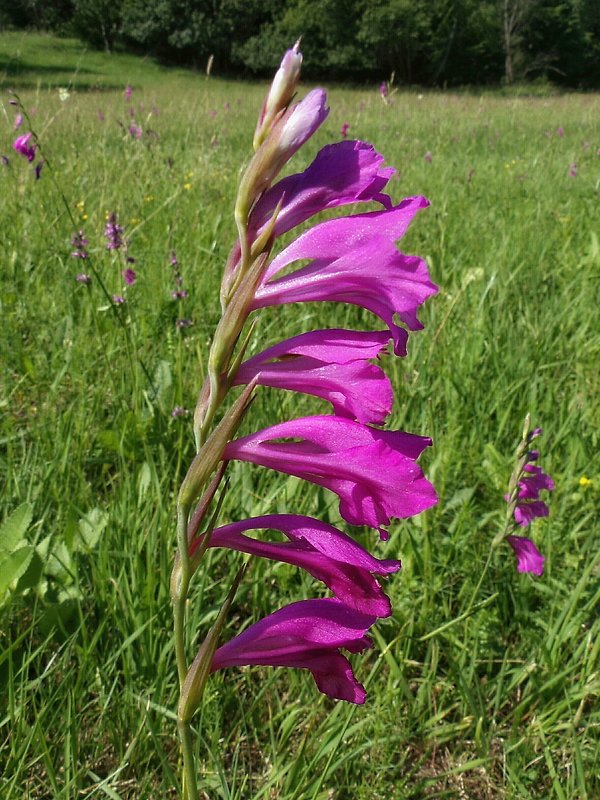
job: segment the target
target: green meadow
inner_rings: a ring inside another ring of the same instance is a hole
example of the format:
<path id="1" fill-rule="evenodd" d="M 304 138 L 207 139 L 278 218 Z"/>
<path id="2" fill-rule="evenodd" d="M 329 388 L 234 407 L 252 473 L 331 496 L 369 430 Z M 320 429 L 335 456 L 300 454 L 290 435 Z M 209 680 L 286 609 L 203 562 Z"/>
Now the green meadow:
<path id="1" fill-rule="evenodd" d="M 233 668 L 211 676 L 201 711 L 193 718 L 201 795 L 211 800 L 418 800 L 428 798 L 593 800 L 600 797 L 600 617 L 600 324 L 600 95 L 592 94 L 396 91 L 387 107 L 375 87 L 331 87 L 329 119 L 288 166 L 298 172 L 349 123 L 348 137 L 369 140 L 398 172 L 389 185 L 393 201 L 423 193 L 432 204 L 418 215 L 399 247 L 425 257 L 440 291 L 419 313 L 425 329 L 410 335 L 408 357 L 383 362 L 397 395 L 389 426 L 434 438 L 420 463 L 439 493 L 439 505 L 416 518 L 392 524 L 390 542 L 378 542 L 373 531 L 353 531 L 378 557 L 401 558 L 404 569 L 386 582 L 395 613 L 375 626 L 373 649 L 350 659 L 369 696 L 362 708 L 332 701 L 317 692 L 309 672 L 261 667 Z M 255 123 L 267 86 L 161 67 L 148 59 L 86 51 L 77 41 L 3 32 L 0 36 L 0 151 L 9 161 L 0 165 L 0 521 L 7 519 L 0 547 L 0 792 L 1 800 L 160 799 L 178 797 L 181 766 L 174 719 L 178 693 L 169 592 L 178 487 L 195 452 L 190 414 L 171 414 L 176 407 L 193 412 L 212 333 L 221 313 L 217 287 L 234 236 L 233 205 L 240 169 L 250 156 Z M 548 518 L 535 520 L 529 532 L 546 559 L 543 577 L 518 574 L 510 547 L 499 547 L 480 583 L 492 540 L 505 522 L 503 501 L 525 413 L 542 429 L 539 464 L 556 480 Z M 234 463 L 221 516 L 227 521 L 272 512 L 307 513 L 341 526 L 335 495 L 273 472 Z M 322 586 L 288 565 L 255 559 L 237 594 L 224 638 L 282 605 L 324 592 Z M 259 315 L 250 351 L 317 327 L 381 328 L 377 319 L 352 305 L 308 304 L 269 309 Z M 190 643 L 199 642 L 218 612 L 242 557 L 212 549 L 194 583 L 189 609 Z M 246 432 L 295 416 L 328 412 L 329 406 L 300 395 L 261 389 L 243 425 Z M 18 131 L 34 130 L 45 162 L 37 181 L 29 161 L 13 150 L 16 95 L 28 117 Z M 116 213 L 134 263 L 105 247 L 104 230 L 109 213 Z M 71 238 L 80 228 L 88 239 L 89 260 L 74 259 Z M 174 251 L 187 297 L 175 300 Z M 138 273 L 135 285 L 125 287 L 121 272 L 129 265 Z M 83 270 L 92 277 L 88 285 L 75 280 Z"/>

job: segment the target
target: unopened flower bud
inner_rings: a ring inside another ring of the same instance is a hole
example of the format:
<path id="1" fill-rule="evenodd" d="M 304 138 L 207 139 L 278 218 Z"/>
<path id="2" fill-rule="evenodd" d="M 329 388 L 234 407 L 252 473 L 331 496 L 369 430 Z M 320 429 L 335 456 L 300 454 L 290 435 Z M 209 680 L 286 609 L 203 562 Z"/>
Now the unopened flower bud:
<path id="1" fill-rule="evenodd" d="M 302 55 L 299 51 L 300 40 L 298 40 L 293 47 L 285 53 L 279 69 L 274 78 L 262 108 L 257 125 L 254 137 L 254 149 L 257 150 L 267 136 L 276 116 L 287 108 L 296 90 L 299 79 L 302 61 Z"/>
<path id="2" fill-rule="evenodd" d="M 267 189 L 286 163 L 303 144 L 311 137 L 326 118 L 329 112 L 326 102 L 326 92 L 322 89 L 313 89 L 304 99 L 287 110 L 275 123 L 268 136 L 256 153 L 244 175 L 240 184 L 236 206 L 236 219 L 246 219 L 253 204 L 262 192 Z"/>

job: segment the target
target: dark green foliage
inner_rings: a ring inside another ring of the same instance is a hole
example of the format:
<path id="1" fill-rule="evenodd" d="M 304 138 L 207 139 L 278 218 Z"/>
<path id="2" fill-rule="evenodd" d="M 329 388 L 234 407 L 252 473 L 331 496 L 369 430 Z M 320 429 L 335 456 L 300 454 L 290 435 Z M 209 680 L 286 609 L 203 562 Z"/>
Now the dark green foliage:
<path id="1" fill-rule="evenodd" d="M 378 82 L 394 73 L 398 83 L 434 86 L 548 80 L 570 86 L 597 87 L 600 80 L 600 3 L 596 0 L 432 0 L 426 3 L 415 0 L 289 0 L 283 3 L 272 0 L 142 0 L 0 0 L 0 26 L 64 30 L 70 26 L 84 41 L 110 52 L 117 45 L 159 57 L 163 61 L 182 63 L 203 69 L 212 55 L 216 72 L 237 71 L 267 77 L 276 67 L 284 50 L 302 35 L 306 78 Z"/>

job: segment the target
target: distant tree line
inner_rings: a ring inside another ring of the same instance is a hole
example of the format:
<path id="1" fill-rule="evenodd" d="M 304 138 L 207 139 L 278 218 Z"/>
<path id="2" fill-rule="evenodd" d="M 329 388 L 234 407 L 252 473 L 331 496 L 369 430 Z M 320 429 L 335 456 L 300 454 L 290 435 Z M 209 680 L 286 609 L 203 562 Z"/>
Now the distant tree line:
<path id="1" fill-rule="evenodd" d="M 204 67 L 212 55 L 215 70 L 260 75 L 271 72 L 286 49 L 302 34 L 306 76 L 351 81 L 382 80 L 394 72 L 398 84 L 445 85 L 496 83 L 545 79 L 568 86 L 600 87 L 600 0 L 397 0 L 185 0 L 0 0 L 0 27 L 34 27 L 75 34 L 91 45 L 105 49 L 124 48 L 152 54 L 165 61 Z"/>

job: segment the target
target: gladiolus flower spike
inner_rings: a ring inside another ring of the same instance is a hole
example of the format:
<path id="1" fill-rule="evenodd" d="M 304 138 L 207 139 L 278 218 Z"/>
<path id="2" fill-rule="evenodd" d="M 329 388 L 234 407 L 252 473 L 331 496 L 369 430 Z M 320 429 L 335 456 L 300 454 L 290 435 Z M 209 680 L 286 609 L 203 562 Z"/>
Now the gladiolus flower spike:
<path id="1" fill-rule="evenodd" d="M 437 290 L 421 257 L 401 253 L 396 245 L 419 210 L 426 208 L 429 201 L 419 195 L 394 204 L 384 190 L 394 172 L 369 143 L 348 140 L 325 146 L 305 170 L 274 182 L 287 161 L 315 133 L 328 114 L 325 91 L 315 88 L 302 101 L 294 102 L 302 58 L 298 42 L 285 56 L 261 111 L 255 134 L 255 152 L 241 178 L 234 211 L 239 237 L 228 258 L 221 287 L 223 315 L 209 351 L 207 375 L 194 415 L 197 454 L 180 490 L 178 508 L 178 553 L 171 583 L 176 623 L 176 650 L 181 685 L 197 687 L 183 699 L 179 730 L 189 722 L 209 674 L 226 667 L 246 665 L 289 666 L 311 671 L 321 693 L 355 703 L 364 703 L 366 693 L 341 650 L 357 653 L 372 645 L 367 633 L 378 618 L 391 615 L 391 604 L 378 580 L 400 570 L 398 560 L 374 558 L 346 532 L 324 522 L 295 514 L 273 514 L 214 526 L 221 507 L 209 511 L 229 461 L 250 462 L 325 488 L 338 496 L 340 517 L 350 525 L 371 527 L 386 540 L 392 519 L 412 517 L 437 503 L 437 495 L 416 461 L 432 439 L 402 431 L 380 429 L 392 409 L 393 389 L 380 364 L 385 356 L 406 354 L 409 332 L 423 328 L 417 311 Z M 298 566 L 330 589 L 334 597 L 302 600 L 280 608 L 222 645 L 215 645 L 223 624 L 222 616 L 190 667 L 186 659 L 183 626 L 189 584 L 207 549 L 217 547 Z M 252 355 L 251 331 L 241 339 L 248 316 L 266 307 L 313 301 L 353 304 L 383 320 L 385 330 L 359 331 L 337 328 L 299 332 Z M 236 438 L 236 431 L 258 385 L 312 395 L 329 403 L 333 413 L 291 419 Z M 273 256 L 277 238 L 324 210 L 369 201 L 377 208 L 315 224 Z M 245 385 L 243 395 L 215 426 L 216 415 L 231 388 Z M 186 784 L 193 799 L 193 772 L 186 763 Z M 280 532 L 286 541 L 268 539 L 266 531 Z M 116 219 L 109 220 L 112 245 Z"/>
<path id="2" fill-rule="evenodd" d="M 494 540 L 494 546 L 505 540 L 509 544 L 516 556 L 518 572 L 527 572 L 542 576 L 545 560 L 532 540 L 526 537 L 514 534 L 518 526 L 527 528 L 536 517 L 546 517 L 550 514 L 546 503 L 539 499 L 541 490 L 552 491 L 555 487 L 554 481 L 538 466 L 533 464 L 539 457 L 539 451 L 531 449 L 531 444 L 542 432 L 541 427 L 529 432 L 530 418 L 527 414 L 521 440 L 517 448 L 515 459 L 515 466 L 509 482 L 509 491 L 504 497 L 508 504 L 507 511 L 507 521 L 504 529 Z"/>

